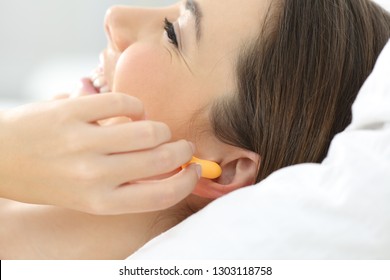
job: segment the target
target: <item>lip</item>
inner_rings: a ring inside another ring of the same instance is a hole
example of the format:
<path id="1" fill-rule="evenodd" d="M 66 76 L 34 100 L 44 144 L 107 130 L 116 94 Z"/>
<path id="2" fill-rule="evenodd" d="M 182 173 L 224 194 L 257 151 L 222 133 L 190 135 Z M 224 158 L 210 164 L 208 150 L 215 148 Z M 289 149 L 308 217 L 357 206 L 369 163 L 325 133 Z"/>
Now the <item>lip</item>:
<path id="1" fill-rule="evenodd" d="M 99 54 L 99 61 L 98 65 L 91 73 L 88 77 L 84 77 L 80 79 L 80 84 L 76 92 L 73 93 L 72 96 L 78 96 L 89 95 L 94 94 L 107 93 L 112 91 L 112 84 L 110 78 L 111 78 L 110 73 L 110 68 L 107 62 L 112 60 L 107 60 L 107 56 L 109 56 L 110 49 L 106 49 Z"/>
<path id="2" fill-rule="evenodd" d="M 99 93 L 97 89 L 94 87 L 91 79 L 87 77 L 85 77 L 80 80 L 81 85 L 80 92 L 84 93 L 85 94 L 97 94 Z"/>
<path id="3" fill-rule="evenodd" d="M 81 95 L 89 94 L 93 94 L 106 93 L 111 91 L 111 89 L 107 80 L 107 74 L 105 73 L 108 73 L 105 68 L 105 59 L 104 52 L 101 52 L 99 56 L 99 62 L 98 66 L 94 69 L 88 77 L 85 77 L 80 80 L 81 85 L 80 87 Z"/>

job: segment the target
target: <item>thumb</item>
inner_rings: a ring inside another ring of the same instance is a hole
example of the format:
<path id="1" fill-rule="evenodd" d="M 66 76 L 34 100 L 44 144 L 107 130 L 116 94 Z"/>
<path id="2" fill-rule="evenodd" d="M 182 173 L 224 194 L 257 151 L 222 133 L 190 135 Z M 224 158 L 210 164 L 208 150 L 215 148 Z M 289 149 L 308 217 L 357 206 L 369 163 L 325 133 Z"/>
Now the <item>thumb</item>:
<path id="1" fill-rule="evenodd" d="M 58 94 L 51 98 L 53 100 L 57 100 L 68 99 L 70 96 L 70 94 L 64 93 L 60 93 L 62 94 Z"/>

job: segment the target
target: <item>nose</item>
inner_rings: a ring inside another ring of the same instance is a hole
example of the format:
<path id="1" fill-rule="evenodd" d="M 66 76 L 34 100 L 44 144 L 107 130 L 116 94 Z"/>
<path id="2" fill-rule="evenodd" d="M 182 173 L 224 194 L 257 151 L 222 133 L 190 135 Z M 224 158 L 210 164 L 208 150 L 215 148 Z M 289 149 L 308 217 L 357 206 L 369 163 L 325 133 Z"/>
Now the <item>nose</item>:
<path id="1" fill-rule="evenodd" d="M 112 47 L 121 52 L 127 48 L 137 37 L 136 32 L 136 19 L 131 17 L 129 9 L 124 7 L 119 6 L 115 6 L 108 9 L 105 16 L 105 29 L 108 39 L 112 46 Z"/>
<path id="2" fill-rule="evenodd" d="M 132 44 L 141 38 L 145 38 L 146 36 L 150 36 L 157 33 L 161 26 L 164 18 L 158 9 L 153 9 L 135 8 L 124 6 L 114 6 L 107 10 L 104 23 L 105 25 L 105 29 L 108 39 L 112 45 L 112 47 L 118 51 L 122 52 Z"/>

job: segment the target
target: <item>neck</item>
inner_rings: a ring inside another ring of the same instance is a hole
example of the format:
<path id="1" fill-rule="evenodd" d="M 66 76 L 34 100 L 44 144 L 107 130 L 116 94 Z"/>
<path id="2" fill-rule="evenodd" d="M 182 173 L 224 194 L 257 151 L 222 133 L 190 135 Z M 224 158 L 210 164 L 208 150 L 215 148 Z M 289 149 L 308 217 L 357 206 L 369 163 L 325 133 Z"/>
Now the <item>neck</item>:
<path id="1" fill-rule="evenodd" d="M 175 226 L 190 216 L 194 214 L 199 211 L 212 201 L 211 200 L 203 198 L 193 195 L 191 195 L 176 205 L 168 209 L 152 213 L 152 214 L 149 220 L 151 227 L 149 233 L 149 240 L 166 231 Z"/>

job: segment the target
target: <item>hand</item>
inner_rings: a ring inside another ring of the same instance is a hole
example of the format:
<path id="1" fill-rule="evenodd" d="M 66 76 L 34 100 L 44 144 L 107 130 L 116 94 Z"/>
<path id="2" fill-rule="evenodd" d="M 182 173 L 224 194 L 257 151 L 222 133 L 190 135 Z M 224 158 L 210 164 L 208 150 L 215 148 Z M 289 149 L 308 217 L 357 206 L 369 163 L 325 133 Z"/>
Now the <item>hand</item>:
<path id="1" fill-rule="evenodd" d="M 162 123 L 144 120 L 143 104 L 137 99 L 120 93 L 110 93 L 87 96 L 26 105 L 18 108 L 0 112 L 0 197 L 31 203 L 55 205 L 95 214 L 118 214 L 159 210 L 172 206 L 190 194 L 199 180 L 197 167 L 193 165 L 179 172 L 179 167 L 190 160 L 194 152 L 193 145 L 185 140 L 169 143 L 171 136 L 168 126 Z M 112 124 L 108 126 L 97 126 L 98 121 L 119 116 L 130 118 L 130 122 Z M 170 172 L 171 176 L 161 180 L 146 180 Z"/>

